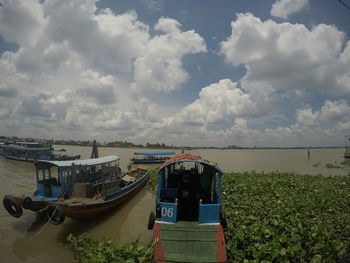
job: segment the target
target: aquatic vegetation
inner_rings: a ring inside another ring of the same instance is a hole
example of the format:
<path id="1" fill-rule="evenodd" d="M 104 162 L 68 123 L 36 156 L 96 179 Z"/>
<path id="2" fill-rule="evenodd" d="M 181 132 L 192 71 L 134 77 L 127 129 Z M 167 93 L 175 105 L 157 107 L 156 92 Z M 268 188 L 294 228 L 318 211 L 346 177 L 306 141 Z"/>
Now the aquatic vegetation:
<path id="1" fill-rule="evenodd" d="M 350 255 L 350 177 L 346 176 L 329 177 L 301 175 L 281 173 L 266 173 L 247 172 L 243 173 L 226 173 L 223 177 L 223 209 L 227 224 L 225 231 L 226 244 L 231 262 L 335 262 Z M 152 249 L 137 242 L 130 243 L 122 246 L 116 246 L 111 240 L 103 239 L 99 241 L 89 238 L 85 235 L 79 236 L 69 235 L 68 240 L 79 262 L 152 262 Z M 148 185 L 150 191 L 155 191 L 157 184 L 156 169 L 153 169 Z"/>
<path id="2" fill-rule="evenodd" d="M 130 263 L 143 263 L 152 262 L 152 250 L 147 247 L 140 244 L 137 241 L 120 246 L 115 245 L 111 240 L 105 238 L 101 240 L 95 240 L 88 237 L 84 234 L 77 236 L 71 234 L 66 238 L 75 253 L 75 257 L 78 262 L 85 263 L 103 263 L 107 262 Z"/>
<path id="3" fill-rule="evenodd" d="M 158 178 L 158 170 L 157 168 L 150 170 L 150 175 L 147 185 L 149 191 L 154 192 L 156 191 Z"/>
<path id="4" fill-rule="evenodd" d="M 236 262 L 334 262 L 350 254 L 350 177 L 328 177 L 299 175 L 279 173 L 262 174 L 252 173 L 233 173 L 224 175 L 223 194 L 223 207 L 227 222 L 225 233 L 230 260 Z"/>

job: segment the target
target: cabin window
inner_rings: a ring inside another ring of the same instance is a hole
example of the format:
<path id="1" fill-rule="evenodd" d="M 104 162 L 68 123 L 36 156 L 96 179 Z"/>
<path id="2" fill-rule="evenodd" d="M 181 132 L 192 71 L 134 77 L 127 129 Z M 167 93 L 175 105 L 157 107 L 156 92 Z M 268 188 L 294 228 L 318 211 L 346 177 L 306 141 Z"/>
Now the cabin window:
<path id="1" fill-rule="evenodd" d="M 44 170 L 39 170 L 38 173 L 38 181 L 42 181 L 45 180 L 45 170 L 43 169 Z"/>

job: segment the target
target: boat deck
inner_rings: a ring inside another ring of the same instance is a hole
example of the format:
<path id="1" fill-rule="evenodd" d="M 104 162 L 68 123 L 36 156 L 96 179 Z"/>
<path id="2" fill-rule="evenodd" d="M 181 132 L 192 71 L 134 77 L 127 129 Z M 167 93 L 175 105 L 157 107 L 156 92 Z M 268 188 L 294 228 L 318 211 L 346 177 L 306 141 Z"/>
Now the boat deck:
<path id="1" fill-rule="evenodd" d="M 155 249 L 156 253 L 156 262 L 191 262 L 195 263 L 200 262 L 204 263 L 213 262 L 225 262 L 226 256 L 220 252 L 224 250 L 223 243 L 223 233 L 221 225 L 199 225 L 198 222 L 179 221 L 175 224 L 162 224 L 156 223 L 155 228 L 155 233 L 158 232 L 159 238 L 159 243 L 157 244 Z"/>

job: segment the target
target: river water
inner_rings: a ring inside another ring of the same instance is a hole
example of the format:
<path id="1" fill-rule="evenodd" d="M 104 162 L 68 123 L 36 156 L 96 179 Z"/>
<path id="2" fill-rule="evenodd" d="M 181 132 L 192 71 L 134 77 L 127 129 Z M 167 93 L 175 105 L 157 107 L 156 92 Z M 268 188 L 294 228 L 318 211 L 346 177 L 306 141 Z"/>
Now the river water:
<path id="1" fill-rule="evenodd" d="M 151 231 L 147 230 L 148 215 L 155 205 L 154 196 L 144 188 L 125 203 L 117 207 L 108 213 L 98 218 L 87 221 L 77 221 L 66 218 L 63 224 L 56 226 L 46 223 L 46 218 L 36 218 L 36 215 L 26 210 L 21 218 L 17 219 L 8 215 L 4 208 L 0 204 L 0 262 L 73 262 L 73 255 L 65 241 L 68 233 L 79 234 L 86 232 L 91 236 L 96 238 L 107 237 L 120 244 L 138 239 L 142 242 L 147 243 L 151 240 Z M 210 149 L 206 150 L 191 150 L 195 155 L 200 155 L 206 159 L 217 162 L 224 172 L 261 171 L 269 172 L 273 171 L 292 172 L 300 174 L 345 175 L 350 174 L 350 167 L 342 165 L 344 149 L 310 149 L 310 160 L 306 149 L 272 149 L 264 150 L 260 149 L 224 150 Z M 6 194 L 18 194 L 31 195 L 36 188 L 34 163 L 9 160 L 0 155 L 0 192 L 2 196 Z M 99 155 L 104 156 L 112 154 L 117 155 L 121 158 L 120 163 L 121 168 L 125 171 L 131 157 L 136 149 L 114 148 L 99 148 Z M 91 151 L 91 147 L 69 146 L 55 146 L 56 150 L 65 148 L 70 155 L 80 154 L 84 158 L 89 158 Z M 336 166 L 341 166 L 341 168 L 326 168 L 327 163 Z"/>

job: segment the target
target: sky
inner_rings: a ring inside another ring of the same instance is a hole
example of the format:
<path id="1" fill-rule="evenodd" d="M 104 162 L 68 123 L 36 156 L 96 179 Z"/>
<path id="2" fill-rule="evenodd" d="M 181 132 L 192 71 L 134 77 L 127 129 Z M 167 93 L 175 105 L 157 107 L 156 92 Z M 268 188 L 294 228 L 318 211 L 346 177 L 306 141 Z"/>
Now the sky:
<path id="1" fill-rule="evenodd" d="M 350 10 L 337 0 L 175 0 L 39 0 L 0 0 L 0 135 L 41 138 L 108 141 L 125 140 L 142 144 L 159 142 L 179 146 L 219 146 L 236 145 L 251 147 L 345 146 L 346 136 L 350 134 Z M 350 6 L 350 0 L 342 1 Z"/>

